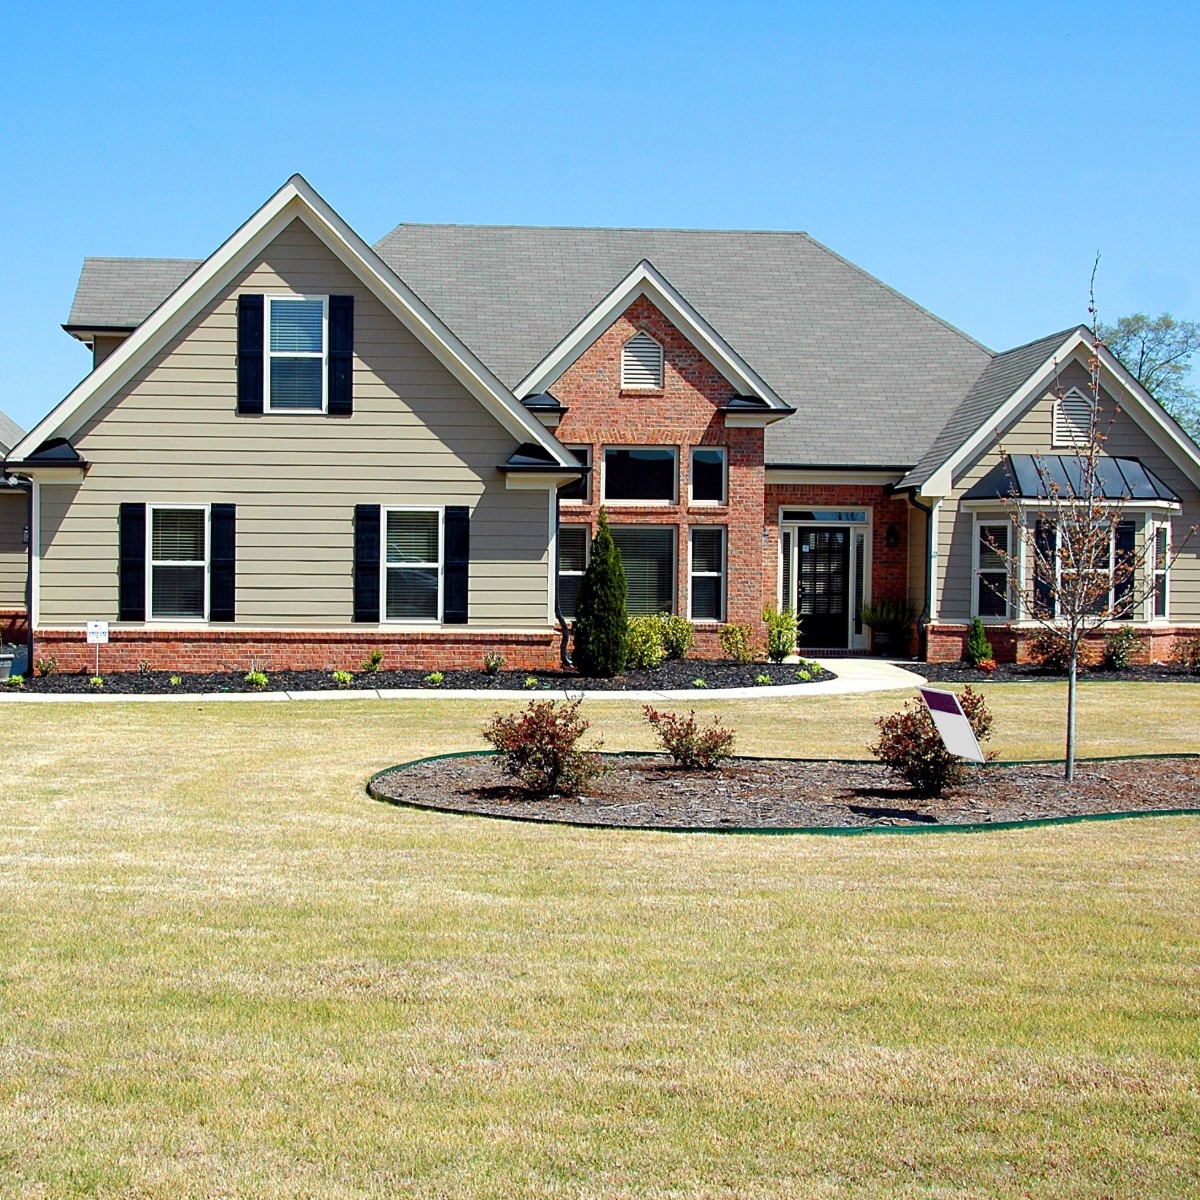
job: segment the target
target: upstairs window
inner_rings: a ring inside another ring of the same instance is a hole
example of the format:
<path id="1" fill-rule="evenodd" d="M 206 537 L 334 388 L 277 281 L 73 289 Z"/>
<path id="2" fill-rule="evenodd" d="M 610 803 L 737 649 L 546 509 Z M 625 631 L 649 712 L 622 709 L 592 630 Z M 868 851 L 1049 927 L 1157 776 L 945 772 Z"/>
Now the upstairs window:
<path id="1" fill-rule="evenodd" d="M 726 504 L 726 451 L 721 447 L 696 447 L 691 452 L 691 468 L 690 477 L 692 502 L 698 504 Z"/>
<path id="2" fill-rule="evenodd" d="M 632 389 L 663 389 L 663 351 L 661 345 L 645 332 L 638 332 L 622 346 L 621 367 L 621 387 Z"/>
<path id="3" fill-rule="evenodd" d="M 603 453 L 603 498 L 606 502 L 655 503 L 675 504 L 677 493 L 677 450 L 672 447 L 605 447 Z"/>
<path id="4" fill-rule="evenodd" d="M 1055 448 L 1072 448 L 1086 446 L 1090 441 L 1093 419 L 1093 400 L 1077 388 L 1073 388 L 1054 401 L 1052 443 Z"/>
<path id="5" fill-rule="evenodd" d="M 312 298 L 267 296 L 265 316 L 267 330 L 265 363 L 267 411 L 303 411 L 324 412 L 326 408 L 327 360 L 327 297 Z"/>
<path id="6" fill-rule="evenodd" d="M 590 473 L 582 476 L 577 480 L 559 489 L 558 493 L 560 500 L 576 502 L 589 502 L 591 498 Z M 568 446 L 567 448 L 580 464 L 590 468 L 592 455 L 591 446 Z"/>

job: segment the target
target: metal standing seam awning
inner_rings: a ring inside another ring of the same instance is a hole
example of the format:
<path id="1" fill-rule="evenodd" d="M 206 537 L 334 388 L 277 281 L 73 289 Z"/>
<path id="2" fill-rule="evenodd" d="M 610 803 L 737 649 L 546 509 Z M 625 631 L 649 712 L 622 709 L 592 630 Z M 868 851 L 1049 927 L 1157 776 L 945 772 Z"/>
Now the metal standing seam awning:
<path id="1" fill-rule="evenodd" d="M 964 495 L 963 501 L 977 501 L 1015 499 L 1039 500 L 1079 498 L 1085 490 L 1086 460 L 1074 455 L 1054 455 L 1011 454 L 1001 461 Z M 1096 478 L 1100 491 L 1096 498 L 1112 502 L 1156 501 L 1179 504 L 1179 499 L 1163 481 L 1137 459 L 1100 456 L 1096 461 Z"/>

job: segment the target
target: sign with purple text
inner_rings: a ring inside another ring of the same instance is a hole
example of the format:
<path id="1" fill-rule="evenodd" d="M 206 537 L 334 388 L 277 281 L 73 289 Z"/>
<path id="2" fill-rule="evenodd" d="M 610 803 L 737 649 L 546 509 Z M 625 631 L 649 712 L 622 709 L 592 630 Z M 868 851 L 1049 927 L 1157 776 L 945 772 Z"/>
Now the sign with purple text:
<path id="1" fill-rule="evenodd" d="M 956 694 L 949 691 L 920 687 L 919 691 L 947 751 L 959 757 L 980 763 L 985 762 L 985 758 Z"/>

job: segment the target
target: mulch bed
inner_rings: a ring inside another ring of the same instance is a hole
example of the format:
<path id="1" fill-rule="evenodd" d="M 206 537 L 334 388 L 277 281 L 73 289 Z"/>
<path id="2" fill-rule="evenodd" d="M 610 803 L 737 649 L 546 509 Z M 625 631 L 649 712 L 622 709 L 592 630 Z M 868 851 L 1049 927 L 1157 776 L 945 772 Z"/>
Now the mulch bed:
<path id="1" fill-rule="evenodd" d="M 163 694 L 274 691 L 332 691 L 362 689 L 441 689 L 528 690 L 532 698 L 539 690 L 606 691 L 689 689 L 702 697 L 706 689 L 777 686 L 837 678 L 835 674 L 821 670 L 809 681 L 798 679 L 796 665 L 754 663 L 743 665 L 727 661 L 687 659 L 665 662 L 652 669 L 633 670 L 616 679 L 587 679 L 569 671 L 502 671 L 491 675 L 482 671 L 446 670 L 441 684 L 429 684 L 426 670 L 355 671 L 346 689 L 333 680 L 329 671 L 266 670 L 269 679 L 266 689 L 255 689 L 245 682 L 245 668 L 226 673 L 178 673 L 182 682 L 172 687 L 170 671 L 104 673 L 102 665 L 103 689 L 93 688 L 88 681 L 91 672 L 63 673 L 25 678 L 23 690 L 30 692 L 81 694 Z M 769 675 L 770 685 L 756 684 L 756 676 Z M 537 678 L 537 686 L 529 689 L 525 682 L 531 677 Z M 695 687 L 696 679 L 704 679 L 705 688 Z"/>
<path id="2" fill-rule="evenodd" d="M 608 769 L 583 797 L 532 798 L 504 773 L 492 754 L 426 760 L 386 772 L 372 780 L 371 793 L 384 800 L 445 811 L 586 825 L 668 829 L 737 829 L 930 826 L 1019 821 L 1116 812 L 1200 808 L 1200 757 L 1096 761 L 1079 764 L 1073 785 L 1067 786 L 1056 763 L 973 769 L 971 781 L 935 799 L 920 798 L 877 764 L 738 758 L 711 772 L 681 771 L 662 756 L 604 756 Z"/>
<path id="3" fill-rule="evenodd" d="M 975 685 L 991 682 L 1066 682 L 1066 672 L 1047 671 L 1032 664 L 997 664 L 995 671 L 990 673 L 981 671 L 966 662 L 924 663 L 901 664 L 906 668 L 924 675 L 930 682 Z M 1190 672 L 1184 667 L 1172 664 L 1132 665 L 1120 670 L 1107 669 L 1101 666 L 1080 668 L 1078 674 L 1079 682 L 1200 682 L 1200 672 Z"/>

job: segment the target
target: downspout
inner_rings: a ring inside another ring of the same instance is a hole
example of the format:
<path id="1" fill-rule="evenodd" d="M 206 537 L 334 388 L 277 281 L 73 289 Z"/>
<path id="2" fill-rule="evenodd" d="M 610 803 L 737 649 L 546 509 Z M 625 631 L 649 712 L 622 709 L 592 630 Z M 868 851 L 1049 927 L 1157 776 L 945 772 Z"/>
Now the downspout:
<path id="1" fill-rule="evenodd" d="M 561 628 L 560 653 L 560 664 L 565 669 L 570 669 L 572 664 L 569 652 L 569 628 L 561 607 L 561 581 L 557 560 L 550 565 L 554 573 L 554 611 Z M 555 535 L 554 542 L 557 555 L 561 523 L 561 511 L 558 487 L 556 488 L 554 500 L 555 510 Z"/>
<path id="2" fill-rule="evenodd" d="M 927 659 L 928 641 L 928 628 L 930 621 L 932 592 L 935 585 L 934 570 L 934 506 L 922 504 L 917 498 L 914 490 L 908 497 L 910 503 L 926 516 L 926 575 L 923 607 L 918 618 L 919 656 L 922 662 Z"/>

